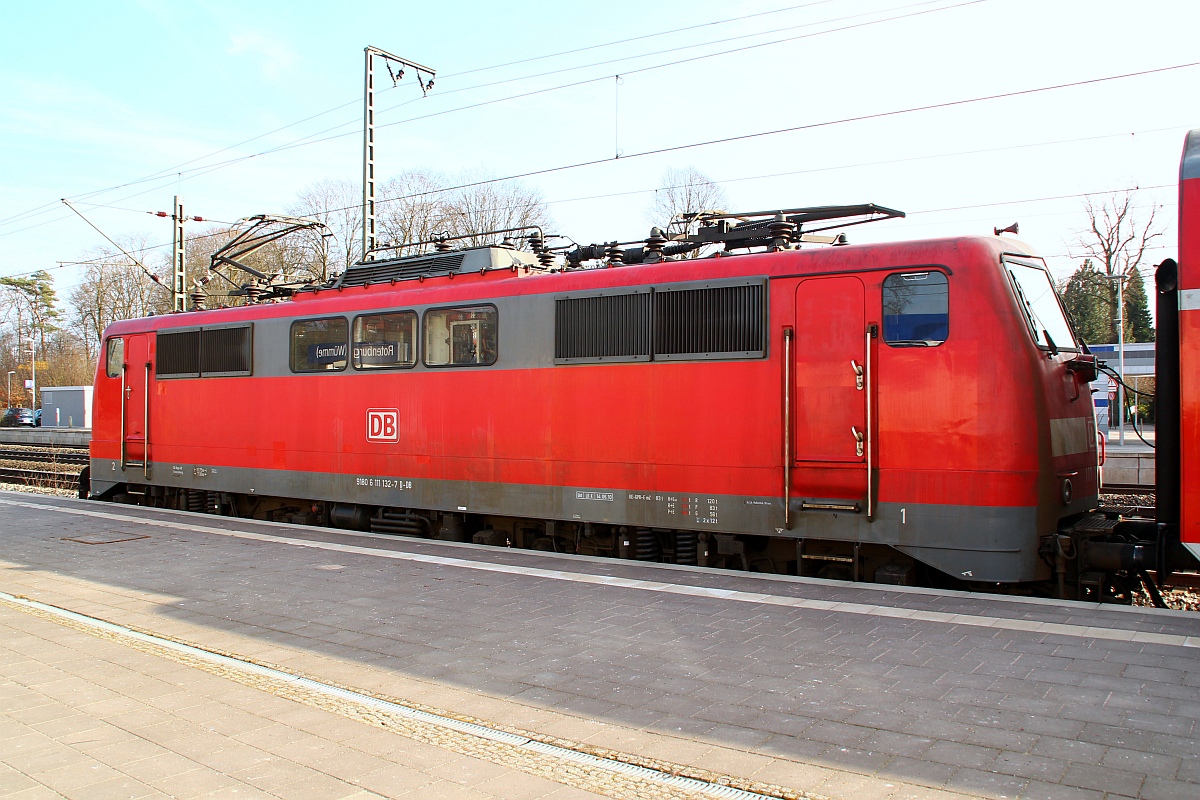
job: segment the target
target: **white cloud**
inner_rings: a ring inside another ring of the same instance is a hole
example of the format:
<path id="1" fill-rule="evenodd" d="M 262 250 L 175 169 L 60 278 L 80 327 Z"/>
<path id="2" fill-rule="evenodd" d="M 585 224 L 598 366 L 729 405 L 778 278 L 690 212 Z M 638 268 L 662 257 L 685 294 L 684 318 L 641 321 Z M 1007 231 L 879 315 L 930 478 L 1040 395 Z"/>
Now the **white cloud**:
<path id="1" fill-rule="evenodd" d="M 259 66 L 264 76 L 271 80 L 276 80 L 284 76 L 296 62 L 296 57 L 290 49 L 280 41 L 268 38 L 259 33 L 251 32 L 234 34 L 226 51 L 230 55 L 243 55 L 248 54 L 259 59 Z"/>

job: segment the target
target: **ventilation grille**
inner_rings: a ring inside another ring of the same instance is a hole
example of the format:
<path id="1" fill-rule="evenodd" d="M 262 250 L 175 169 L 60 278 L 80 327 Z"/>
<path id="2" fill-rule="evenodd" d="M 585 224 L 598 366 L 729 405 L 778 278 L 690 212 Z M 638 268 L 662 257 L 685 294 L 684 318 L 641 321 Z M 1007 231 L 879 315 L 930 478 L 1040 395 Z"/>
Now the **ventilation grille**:
<path id="1" fill-rule="evenodd" d="M 729 283 L 713 286 L 691 284 L 687 287 L 649 288 L 626 294 L 603 294 L 556 298 L 555 321 L 555 359 L 557 363 L 691 359 L 726 359 L 763 357 L 766 351 L 765 281 Z"/>
<path id="2" fill-rule="evenodd" d="M 575 298 L 561 298 L 556 300 L 555 339 L 555 362 L 568 363 L 582 361 L 637 361 L 650 359 L 651 294 L 647 291 L 617 295 L 598 295 Z"/>
<path id="3" fill-rule="evenodd" d="M 192 329 L 157 333 L 156 375 L 160 378 L 214 377 L 252 374 L 252 324 L 216 328 Z"/>
<path id="4" fill-rule="evenodd" d="M 465 253 L 459 252 L 423 258 L 363 263 L 347 268 L 338 281 L 337 286 L 360 286 L 372 283 L 406 280 L 411 280 L 424 276 L 442 275 L 461 272 Z"/>
<path id="5" fill-rule="evenodd" d="M 245 326 L 205 329 L 201 333 L 200 363 L 202 376 L 235 375 L 247 375 L 251 373 L 251 326 Z"/>
<path id="6" fill-rule="evenodd" d="M 200 329 L 193 329 L 167 333 L 161 332 L 157 334 L 157 343 L 156 372 L 159 377 L 198 377 L 200 373 Z"/>
<path id="7" fill-rule="evenodd" d="M 676 290 L 655 290 L 654 295 L 655 324 L 654 356 L 658 359 L 753 357 L 765 354 L 764 286 L 760 283 L 752 284 Z"/>

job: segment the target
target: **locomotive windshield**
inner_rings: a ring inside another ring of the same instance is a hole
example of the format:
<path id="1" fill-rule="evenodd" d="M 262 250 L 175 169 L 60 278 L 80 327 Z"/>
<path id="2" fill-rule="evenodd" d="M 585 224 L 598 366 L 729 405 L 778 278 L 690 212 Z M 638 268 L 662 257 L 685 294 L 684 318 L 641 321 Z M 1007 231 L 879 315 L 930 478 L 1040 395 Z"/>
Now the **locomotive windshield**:
<path id="1" fill-rule="evenodd" d="M 1052 350 L 1059 349 L 1071 350 L 1078 349 L 1075 339 L 1049 276 L 1044 268 L 1006 260 L 1005 265 L 1012 278 L 1020 302 L 1037 344 Z"/>

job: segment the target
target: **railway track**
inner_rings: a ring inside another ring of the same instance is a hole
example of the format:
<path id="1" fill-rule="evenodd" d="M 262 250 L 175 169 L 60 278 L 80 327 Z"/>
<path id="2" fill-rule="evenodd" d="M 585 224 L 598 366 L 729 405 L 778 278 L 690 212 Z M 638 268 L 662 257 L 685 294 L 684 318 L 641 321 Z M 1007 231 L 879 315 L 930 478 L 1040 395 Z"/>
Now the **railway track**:
<path id="1" fill-rule="evenodd" d="M 1101 494 L 1136 495 L 1153 495 L 1156 491 L 1155 485 L 1125 484 L 1102 484 L 1100 491 Z"/>
<path id="2" fill-rule="evenodd" d="M 78 486 L 79 473 L 67 472 L 68 473 L 39 470 L 0 467 L 0 481 L 14 482 L 34 486 L 63 489 L 74 489 Z"/>
<path id="3" fill-rule="evenodd" d="M 89 455 L 87 450 L 83 448 L 66 448 L 54 450 L 43 450 L 8 448 L 0 448 L 0 460 L 30 463 L 51 463 L 87 465 L 89 460 Z"/>

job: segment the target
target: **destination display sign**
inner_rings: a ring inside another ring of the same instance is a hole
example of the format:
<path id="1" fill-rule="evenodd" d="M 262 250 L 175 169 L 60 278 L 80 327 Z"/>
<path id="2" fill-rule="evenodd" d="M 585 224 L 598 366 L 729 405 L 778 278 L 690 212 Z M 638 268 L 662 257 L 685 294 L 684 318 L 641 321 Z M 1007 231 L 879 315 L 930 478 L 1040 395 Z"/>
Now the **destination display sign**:
<path id="1" fill-rule="evenodd" d="M 377 341 L 375 342 L 354 342 L 353 349 L 355 365 L 391 365 L 408 362 L 407 345 L 397 342 L 389 342 Z"/>
<path id="2" fill-rule="evenodd" d="M 344 341 L 340 343 L 319 343 L 308 345 L 307 359 L 310 364 L 326 365 L 344 362 L 347 358 L 348 347 Z"/>

